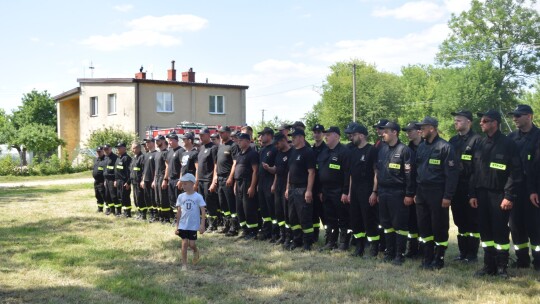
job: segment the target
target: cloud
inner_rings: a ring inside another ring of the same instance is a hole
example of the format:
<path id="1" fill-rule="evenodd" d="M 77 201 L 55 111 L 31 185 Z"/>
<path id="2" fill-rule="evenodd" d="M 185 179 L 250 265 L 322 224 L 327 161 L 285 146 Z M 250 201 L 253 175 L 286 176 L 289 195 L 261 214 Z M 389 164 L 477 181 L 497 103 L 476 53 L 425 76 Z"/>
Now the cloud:
<path id="1" fill-rule="evenodd" d="M 378 17 L 393 17 L 397 19 L 406 20 L 411 20 L 425 22 L 434 22 L 439 20 L 446 16 L 446 12 L 445 8 L 435 3 L 427 1 L 417 1 L 413 2 L 408 2 L 399 7 L 392 9 L 386 7 L 382 7 L 375 9 L 372 13 L 373 16 Z"/>
<path id="2" fill-rule="evenodd" d="M 193 32 L 198 31 L 207 26 L 208 22 L 206 19 L 192 15 L 166 15 L 161 17 L 151 16 L 146 16 L 129 21 L 126 25 L 129 30 L 119 33 L 115 33 L 107 35 L 94 35 L 84 39 L 80 43 L 101 51 L 113 51 L 136 46 L 149 46 L 147 47 L 157 46 L 168 47 L 181 44 L 183 40 L 174 33 L 185 32 Z"/>
<path id="3" fill-rule="evenodd" d="M 31 36 L 30 41 L 35 43 L 40 42 L 40 39 L 36 37 L 32 37 Z"/>
<path id="4" fill-rule="evenodd" d="M 449 13 L 460 14 L 460 13 L 469 9 L 471 5 L 471 1 L 469 0 L 444 0 L 444 5 L 446 9 Z"/>
<path id="5" fill-rule="evenodd" d="M 116 10 L 120 12 L 127 12 L 133 9 L 133 5 L 129 4 L 123 4 L 121 5 L 117 5 L 113 7 Z"/>

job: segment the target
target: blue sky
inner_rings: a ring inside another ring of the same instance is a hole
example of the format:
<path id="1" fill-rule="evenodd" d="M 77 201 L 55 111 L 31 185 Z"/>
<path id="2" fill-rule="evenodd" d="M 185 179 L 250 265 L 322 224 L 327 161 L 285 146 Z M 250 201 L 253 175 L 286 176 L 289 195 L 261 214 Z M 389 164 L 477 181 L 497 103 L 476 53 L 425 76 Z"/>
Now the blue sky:
<path id="1" fill-rule="evenodd" d="M 193 67 L 197 80 L 218 83 L 250 85 L 247 95 L 247 119 L 249 124 L 261 119 L 261 108 L 266 110 L 265 118 L 276 116 L 291 120 L 298 120 L 320 99 L 317 90 L 329 72 L 329 66 L 336 62 L 357 58 L 376 64 L 380 69 L 398 73 L 401 66 L 419 63 L 431 63 L 439 45 L 448 34 L 447 21 L 451 13 L 457 13 L 469 7 L 469 0 L 433 0 L 413 1 L 391 0 L 317 1 L 232 1 L 68 1 L 53 0 L 49 1 L 3 1 L 0 5 L 0 25 L 2 33 L 0 88 L 0 106 L 8 111 L 19 105 L 22 94 L 33 89 L 48 90 L 53 96 L 77 86 L 76 78 L 90 77 L 89 62 L 94 64 L 94 77 L 132 77 L 143 64 L 150 78 L 165 79 L 171 60 L 175 60 L 177 71 L 181 72 Z"/>

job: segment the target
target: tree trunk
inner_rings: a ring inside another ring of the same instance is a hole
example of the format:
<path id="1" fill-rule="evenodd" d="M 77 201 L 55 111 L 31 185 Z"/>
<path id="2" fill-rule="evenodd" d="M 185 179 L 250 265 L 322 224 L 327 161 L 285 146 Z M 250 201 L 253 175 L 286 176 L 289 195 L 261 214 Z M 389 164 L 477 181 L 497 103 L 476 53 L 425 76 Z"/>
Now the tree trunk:
<path id="1" fill-rule="evenodd" d="M 20 162 L 21 166 L 26 166 L 28 165 L 26 156 L 27 154 L 27 150 L 26 148 L 22 148 L 18 146 L 12 146 L 12 148 L 16 149 L 18 153 L 20 158 Z"/>

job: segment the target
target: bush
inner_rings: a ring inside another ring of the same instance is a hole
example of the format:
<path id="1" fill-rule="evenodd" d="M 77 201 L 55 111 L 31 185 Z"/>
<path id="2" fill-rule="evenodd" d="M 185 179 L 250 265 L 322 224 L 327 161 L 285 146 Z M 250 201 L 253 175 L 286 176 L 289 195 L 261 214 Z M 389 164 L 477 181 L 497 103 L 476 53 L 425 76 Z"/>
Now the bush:
<path id="1" fill-rule="evenodd" d="M 114 147 L 118 142 L 124 142 L 128 145 L 138 140 L 137 134 L 124 131 L 119 128 L 107 127 L 109 128 L 100 129 L 92 132 L 84 146 L 89 149 L 94 149 L 99 146 L 106 144 L 108 144 Z"/>
<path id="2" fill-rule="evenodd" d="M 5 175 L 12 175 L 16 174 L 18 165 L 19 165 L 17 161 L 10 155 L 7 155 L 0 158 L 0 175 L 4 176 Z"/>

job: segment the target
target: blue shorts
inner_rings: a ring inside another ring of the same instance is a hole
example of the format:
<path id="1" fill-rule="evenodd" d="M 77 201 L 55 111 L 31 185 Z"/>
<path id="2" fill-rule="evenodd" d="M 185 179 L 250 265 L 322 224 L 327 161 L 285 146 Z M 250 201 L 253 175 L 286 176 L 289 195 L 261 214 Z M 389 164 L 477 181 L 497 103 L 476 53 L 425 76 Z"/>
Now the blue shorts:
<path id="1" fill-rule="evenodd" d="M 179 237 L 182 239 L 195 240 L 197 240 L 197 231 L 190 230 L 186 230 L 178 229 L 179 233 Z"/>

